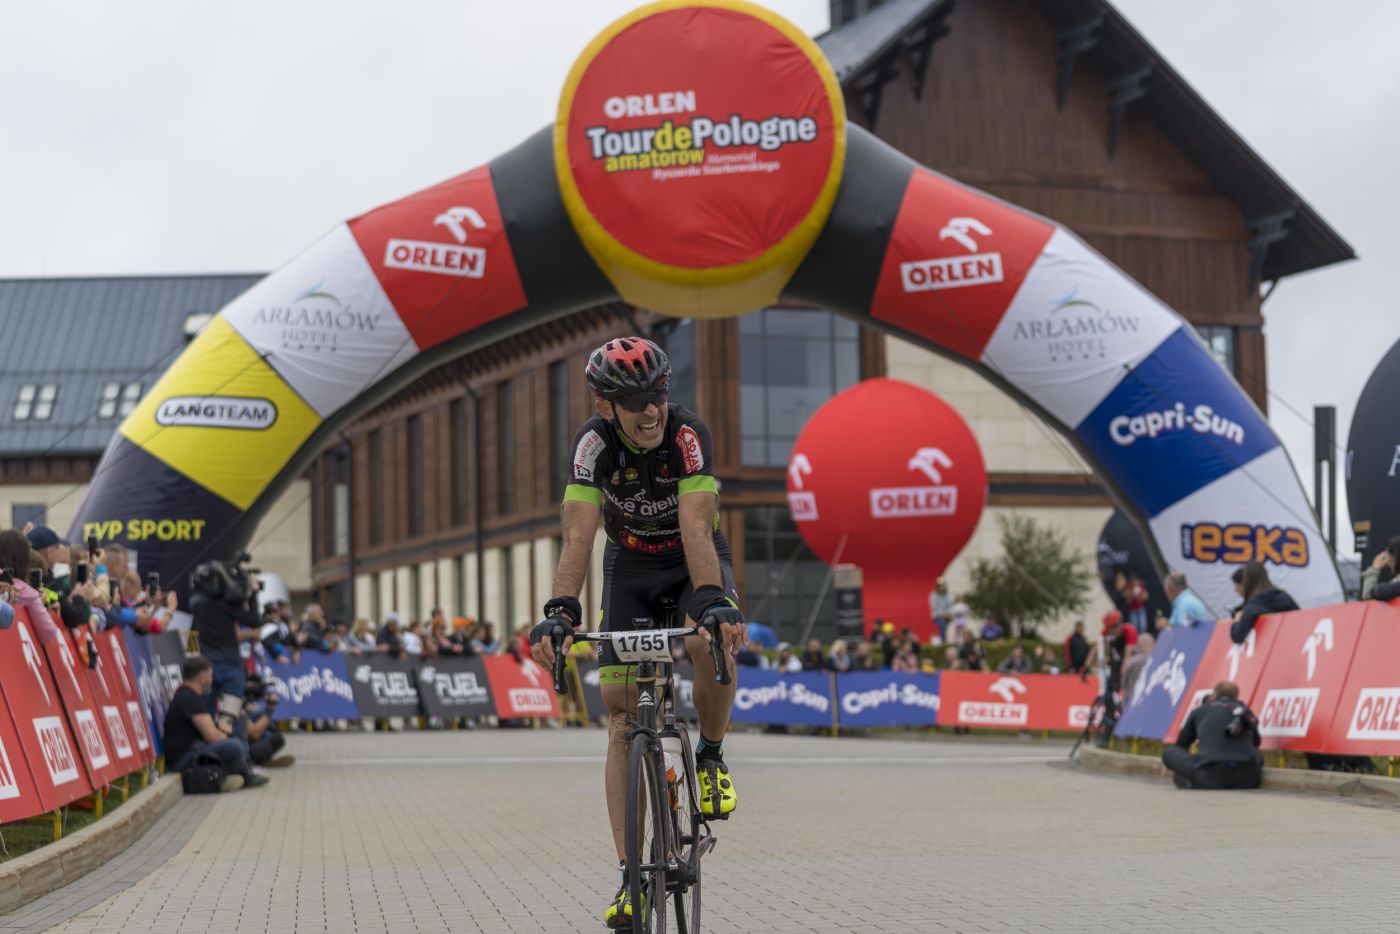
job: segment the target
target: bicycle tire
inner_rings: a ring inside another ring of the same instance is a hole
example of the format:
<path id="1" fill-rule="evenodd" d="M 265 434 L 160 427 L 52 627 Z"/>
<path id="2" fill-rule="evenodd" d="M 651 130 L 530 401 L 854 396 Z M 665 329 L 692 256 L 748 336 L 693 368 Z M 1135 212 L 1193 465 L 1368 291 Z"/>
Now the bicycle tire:
<path id="1" fill-rule="evenodd" d="M 632 934 L 665 934 L 667 912 L 666 865 L 670 819 L 663 777 L 657 766 L 659 754 L 653 737 L 642 734 L 634 737 L 629 753 L 627 789 L 624 829 L 625 834 L 626 880 L 629 897 L 634 908 L 631 928 Z M 646 862 L 653 868 L 649 871 L 642 869 Z"/>
<path id="2" fill-rule="evenodd" d="M 701 859 L 705 853 L 701 816 L 698 811 L 698 785 L 693 751 L 684 725 L 676 725 L 680 737 L 685 773 L 681 778 L 686 790 L 687 808 L 673 808 L 673 838 L 677 851 L 677 859 L 686 874 L 673 897 L 677 934 L 699 934 L 701 907 Z M 689 844 L 682 848 L 683 836 L 689 836 Z"/>

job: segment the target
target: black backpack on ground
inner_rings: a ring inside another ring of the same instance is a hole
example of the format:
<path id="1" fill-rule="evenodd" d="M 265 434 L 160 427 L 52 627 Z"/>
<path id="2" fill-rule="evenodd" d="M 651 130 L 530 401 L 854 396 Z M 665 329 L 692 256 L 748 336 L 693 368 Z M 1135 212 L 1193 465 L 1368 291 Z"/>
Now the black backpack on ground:
<path id="1" fill-rule="evenodd" d="M 212 794 L 221 792 L 226 773 L 224 766 L 219 757 L 211 753 L 195 753 L 190 763 L 181 773 L 182 785 L 185 794 Z"/>

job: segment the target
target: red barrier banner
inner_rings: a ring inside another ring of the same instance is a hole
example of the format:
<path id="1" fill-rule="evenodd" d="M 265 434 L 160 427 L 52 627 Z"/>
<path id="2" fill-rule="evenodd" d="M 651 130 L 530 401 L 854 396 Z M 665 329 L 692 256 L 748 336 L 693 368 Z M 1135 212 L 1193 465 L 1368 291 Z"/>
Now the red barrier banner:
<path id="1" fill-rule="evenodd" d="M 1365 617 L 1376 604 L 1352 603 L 1292 612 L 1280 616 L 1274 625 L 1277 634 L 1265 668 L 1253 692 L 1250 705 L 1258 717 L 1262 749 L 1323 750 L 1347 679 Z"/>
<path id="2" fill-rule="evenodd" d="M 1005 675 L 988 672 L 943 671 L 940 676 L 938 725 L 1023 730 L 1080 730 L 1086 726 L 1091 706 L 1101 690 L 1096 676 L 1082 682 L 1078 677 L 1067 675 Z"/>
<path id="3" fill-rule="evenodd" d="M 0 689 L 17 733 L 18 748 L 8 745 L 10 766 L 17 771 L 27 766 L 37 790 L 37 807 L 28 799 L 23 799 L 31 816 L 58 808 L 92 792 L 93 787 L 82 770 L 58 692 L 36 635 L 23 608 L 16 607 L 16 618 L 11 628 L 0 632 Z"/>
<path id="4" fill-rule="evenodd" d="M 141 702 L 139 681 L 121 633 L 115 630 L 102 633 L 98 638 L 102 659 L 102 667 L 113 679 L 112 684 L 118 695 L 118 701 L 123 712 L 140 764 L 146 765 L 155 761 L 156 753 L 147 725 L 147 719 Z"/>
<path id="5" fill-rule="evenodd" d="M 1400 610 L 1390 605 L 1374 602 L 1369 604 L 1344 685 L 1324 744 L 1313 750 L 1333 754 L 1387 756 L 1400 756 L 1400 667 L 1395 663 L 1400 657 Z"/>
<path id="6" fill-rule="evenodd" d="M 0 824 L 27 818 L 44 812 L 37 786 L 31 773 L 21 745 L 19 735 L 4 697 L 0 694 Z"/>
<path id="7" fill-rule="evenodd" d="M 77 741 L 78 749 L 93 785 L 100 786 L 110 783 L 124 774 L 113 758 L 110 741 L 101 722 L 102 716 L 81 664 L 66 639 L 43 646 L 55 678 L 59 693 Z"/>
<path id="8" fill-rule="evenodd" d="M 1230 680 L 1239 685 L 1241 697 L 1257 711 L 1251 699 L 1263 672 L 1278 632 L 1282 615 L 1274 614 L 1260 617 L 1243 644 L 1235 645 L 1229 635 L 1230 621 L 1222 621 L 1217 624 L 1190 685 L 1163 742 L 1171 744 L 1175 741 L 1186 718 L 1211 692 L 1219 681 Z"/>
<path id="9" fill-rule="evenodd" d="M 87 680 L 96 711 L 101 721 L 119 776 L 131 773 L 141 768 L 144 762 L 137 749 L 124 700 L 121 695 L 114 667 L 99 648 L 97 667 L 81 666 L 81 673 Z M 70 630 L 67 635 L 76 660 L 81 661 L 73 634 Z"/>
<path id="10" fill-rule="evenodd" d="M 560 712 L 550 673 L 529 659 L 518 663 L 511 655 L 484 656 L 488 681 L 498 716 L 504 718 L 559 717 Z"/>

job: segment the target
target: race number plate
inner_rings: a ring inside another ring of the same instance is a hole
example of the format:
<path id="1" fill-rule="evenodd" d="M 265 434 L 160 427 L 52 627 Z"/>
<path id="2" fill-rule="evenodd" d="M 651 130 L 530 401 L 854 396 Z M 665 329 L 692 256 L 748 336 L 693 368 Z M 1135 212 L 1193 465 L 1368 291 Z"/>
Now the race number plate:
<path id="1" fill-rule="evenodd" d="M 645 632 L 619 632 L 612 634 L 612 642 L 615 653 L 619 660 L 632 663 L 648 660 L 658 662 L 667 662 L 672 661 L 667 633 L 663 630 Z"/>

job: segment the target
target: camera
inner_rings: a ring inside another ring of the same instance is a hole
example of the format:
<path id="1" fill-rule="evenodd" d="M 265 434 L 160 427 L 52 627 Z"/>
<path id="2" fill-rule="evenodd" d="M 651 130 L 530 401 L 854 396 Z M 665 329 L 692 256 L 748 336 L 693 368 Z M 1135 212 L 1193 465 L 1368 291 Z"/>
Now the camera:
<path id="1" fill-rule="evenodd" d="M 252 555 L 242 550 L 233 561 L 212 560 L 197 566 L 191 574 L 191 586 L 193 591 L 213 600 L 222 602 L 232 607 L 237 607 L 246 604 L 252 592 L 250 577 L 261 573 L 260 569 L 246 566 Z"/>
<path id="2" fill-rule="evenodd" d="M 1249 724 L 1248 710 L 1243 704 L 1236 704 L 1231 711 L 1232 718 L 1225 730 L 1227 737 L 1238 738 L 1244 735 Z"/>

